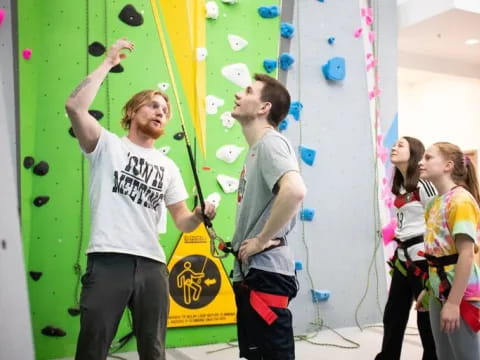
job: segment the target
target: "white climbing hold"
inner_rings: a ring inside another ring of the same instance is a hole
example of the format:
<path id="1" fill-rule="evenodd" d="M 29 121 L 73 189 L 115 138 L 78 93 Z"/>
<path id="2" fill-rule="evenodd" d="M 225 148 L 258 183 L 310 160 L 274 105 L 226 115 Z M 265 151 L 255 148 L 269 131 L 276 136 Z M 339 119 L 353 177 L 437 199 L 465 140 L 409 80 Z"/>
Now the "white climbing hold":
<path id="1" fill-rule="evenodd" d="M 251 84 L 252 81 L 250 75 L 249 70 L 246 64 L 241 63 L 234 64 L 228 65 L 222 68 L 221 72 L 223 76 L 235 84 L 243 88 L 244 88 Z"/>
<path id="2" fill-rule="evenodd" d="M 233 163 L 238 157 L 243 150 L 244 149 L 243 147 L 239 147 L 235 145 L 224 145 L 217 150 L 216 155 L 217 158 L 226 162 L 227 163 Z"/>
<path id="3" fill-rule="evenodd" d="M 206 110 L 207 114 L 212 115 L 217 114 L 218 110 L 218 107 L 220 107 L 224 105 L 224 100 L 213 95 L 208 95 L 206 98 Z"/>
<path id="4" fill-rule="evenodd" d="M 212 19 L 217 19 L 219 15 L 219 9 L 217 3 L 214 1 L 208 1 L 205 6 L 206 8 L 206 17 Z"/>
<path id="5" fill-rule="evenodd" d="M 232 128 L 235 122 L 235 119 L 232 117 L 231 112 L 224 112 L 220 117 L 222 121 L 222 125 L 227 128 Z"/>
<path id="6" fill-rule="evenodd" d="M 160 90 L 165 91 L 169 88 L 169 84 L 165 82 L 161 82 L 163 83 L 160 83 L 157 85 Z"/>
<path id="7" fill-rule="evenodd" d="M 160 148 L 159 147 L 159 151 L 160 151 L 165 155 L 167 155 L 170 151 L 171 150 L 170 146 L 164 146 Z"/>
<path id="8" fill-rule="evenodd" d="M 228 36 L 228 40 L 231 48 L 235 51 L 239 51 L 246 47 L 248 45 L 248 41 L 241 37 L 233 34 L 229 34 Z"/>
<path id="9" fill-rule="evenodd" d="M 238 3 L 238 0 L 222 0 L 223 3 L 234 4 Z"/>
<path id="10" fill-rule="evenodd" d="M 239 180 L 235 178 L 226 175 L 220 174 L 217 176 L 217 180 L 220 185 L 225 193 L 232 193 L 237 191 L 239 184 Z"/>
<path id="11" fill-rule="evenodd" d="M 206 59 L 208 52 L 206 48 L 197 48 L 196 57 L 197 55 L 197 61 L 204 61 Z"/>
<path id="12" fill-rule="evenodd" d="M 206 200 L 207 202 L 212 203 L 215 207 L 216 210 L 220 204 L 221 200 L 221 196 L 219 193 L 215 192 L 211 194 L 206 198 Z"/>

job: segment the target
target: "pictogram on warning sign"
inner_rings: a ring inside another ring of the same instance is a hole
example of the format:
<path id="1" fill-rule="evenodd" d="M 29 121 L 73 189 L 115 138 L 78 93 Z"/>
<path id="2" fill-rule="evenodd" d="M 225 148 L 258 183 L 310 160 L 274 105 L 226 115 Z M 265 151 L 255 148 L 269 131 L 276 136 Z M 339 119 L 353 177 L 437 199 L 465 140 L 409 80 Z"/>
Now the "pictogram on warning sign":
<path id="1" fill-rule="evenodd" d="M 236 306 L 232 287 L 221 260 L 211 256 L 209 239 L 208 234 L 203 224 L 193 232 L 182 235 L 168 263 L 170 298 L 170 312 L 168 322 L 168 327 L 178 327 L 199 326 L 236 323 Z"/>

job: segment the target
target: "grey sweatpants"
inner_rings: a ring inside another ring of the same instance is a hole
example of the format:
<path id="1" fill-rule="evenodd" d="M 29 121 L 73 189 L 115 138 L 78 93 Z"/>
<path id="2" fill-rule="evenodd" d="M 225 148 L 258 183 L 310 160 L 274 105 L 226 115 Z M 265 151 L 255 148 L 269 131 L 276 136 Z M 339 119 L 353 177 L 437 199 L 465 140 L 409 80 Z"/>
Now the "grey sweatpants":
<path id="1" fill-rule="evenodd" d="M 80 314 L 81 327 L 77 345 L 75 360 L 102 360 L 106 359 L 110 345 L 114 337 L 124 310 L 128 306 L 132 313 L 134 333 L 137 339 L 137 348 L 141 360 L 165 360 L 165 340 L 166 326 L 169 308 L 168 272 L 165 264 L 147 258 L 125 254 L 109 253 L 94 253 L 88 255 L 87 269 L 82 278 L 82 289 L 80 301 L 81 316 Z"/>
<path id="2" fill-rule="evenodd" d="M 430 321 L 436 348 L 438 360 L 480 360 L 480 333 L 475 333 L 465 322 L 461 317 L 460 326 L 455 332 L 447 334 L 440 329 L 440 318 L 441 304 L 435 296 L 430 296 L 430 302 L 429 306 L 430 314 Z M 475 306 L 480 307 L 480 302 L 472 302 Z"/>

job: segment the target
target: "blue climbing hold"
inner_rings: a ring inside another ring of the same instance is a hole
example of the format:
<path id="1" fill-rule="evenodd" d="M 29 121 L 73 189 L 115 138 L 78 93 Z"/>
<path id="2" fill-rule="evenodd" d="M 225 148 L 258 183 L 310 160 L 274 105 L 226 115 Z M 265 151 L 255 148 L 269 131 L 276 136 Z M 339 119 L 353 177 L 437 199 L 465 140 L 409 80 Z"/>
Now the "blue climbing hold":
<path id="1" fill-rule="evenodd" d="M 285 120 L 282 120 L 278 126 L 279 131 L 284 131 L 288 128 L 288 124 L 289 124 L 287 119 L 283 119 Z"/>
<path id="2" fill-rule="evenodd" d="M 295 260 L 295 269 L 296 271 L 303 270 L 303 263 L 301 261 L 297 260 L 296 262 Z"/>
<path id="3" fill-rule="evenodd" d="M 335 57 L 328 60 L 327 64 L 323 65 L 322 70 L 324 75 L 327 80 L 336 81 L 340 81 L 344 79 L 346 71 L 345 68 L 345 59 L 342 57 Z"/>
<path id="4" fill-rule="evenodd" d="M 303 105 L 302 103 L 298 101 L 295 101 L 291 103 L 289 110 L 289 114 L 291 114 L 297 122 L 298 121 L 300 120 L 300 115 L 302 108 L 303 110 Z"/>
<path id="5" fill-rule="evenodd" d="M 300 215 L 300 219 L 304 221 L 312 221 L 314 217 L 315 213 L 315 209 L 305 208 L 301 210 Z"/>
<path id="6" fill-rule="evenodd" d="M 303 161 L 308 165 L 312 166 L 314 162 L 316 154 L 316 151 L 312 149 L 301 146 L 299 146 L 300 156 Z"/>
<path id="7" fill-rule="evenodd" d="M 321 290 L 311 289 L 312 299 L 313 302 L 317 302 L 324 301 L 328 300 L 330 296 L 330 291 L 326 290 Z"/>
<path id="8" fill-rule="evenodd" d="M 273 59 L 266 59 L 263 61 L 263 65 L 266 71 L 269 73 L 273 72 L 277 67 L 277 60 Z"/>
<path id="9" fill-rule="evenodd" d="M 335 43 L 335 37 L 330 37 L 328 38 L 328 42 L 331 46 L 332 45 Z"/>
<path id="10" fill-rule="evenodd" d="M 280 62 L 280 68 L 285 71 L 289 69 L 294 62 L 295 61 L 293 57 L 290 54 L 286 53 L 282 53 L 279 60 Z"/>
<path id="11" fill-rule="evenodd" d="M 289 23 L 283 22 L 281 25 L 280 30 L 281 28 L 281 36 L 288 39 L 292 38 L 294 33 L 295 29 L 293 25 Z"/>
<path id="12" fill-rule="evenodd" d="M 279 7 L 276 5 L 272 5 L 270 6 L 261 6 L 258 8 L 258 12 L 259 14 L 262 18 L 274 18 L 279 16 L 280 12 Z"/>

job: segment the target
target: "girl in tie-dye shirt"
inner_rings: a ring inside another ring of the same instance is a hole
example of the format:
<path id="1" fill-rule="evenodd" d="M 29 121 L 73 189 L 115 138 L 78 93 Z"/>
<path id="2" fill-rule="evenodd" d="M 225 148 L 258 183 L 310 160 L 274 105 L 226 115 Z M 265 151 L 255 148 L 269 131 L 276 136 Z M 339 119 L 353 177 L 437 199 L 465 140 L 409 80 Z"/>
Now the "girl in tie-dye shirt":
<path id="1" fill-rule="evenodd" d="M 439 360 L 480 360 L 480 286 L 480 271 L 475 255 L 478 251 L 478 239 L 480 232 L 480 200 L 476 172 L 473 164 L 456 145 L 442 142 L 433 145 L 427 150 L 419 164 L 421 177 L 432 182 L 440 193 L 429 205 L 426 210 L 425 255 L 429 263 L 429 278 L 433 295 L 430 299 L 430 318 Z"/>

